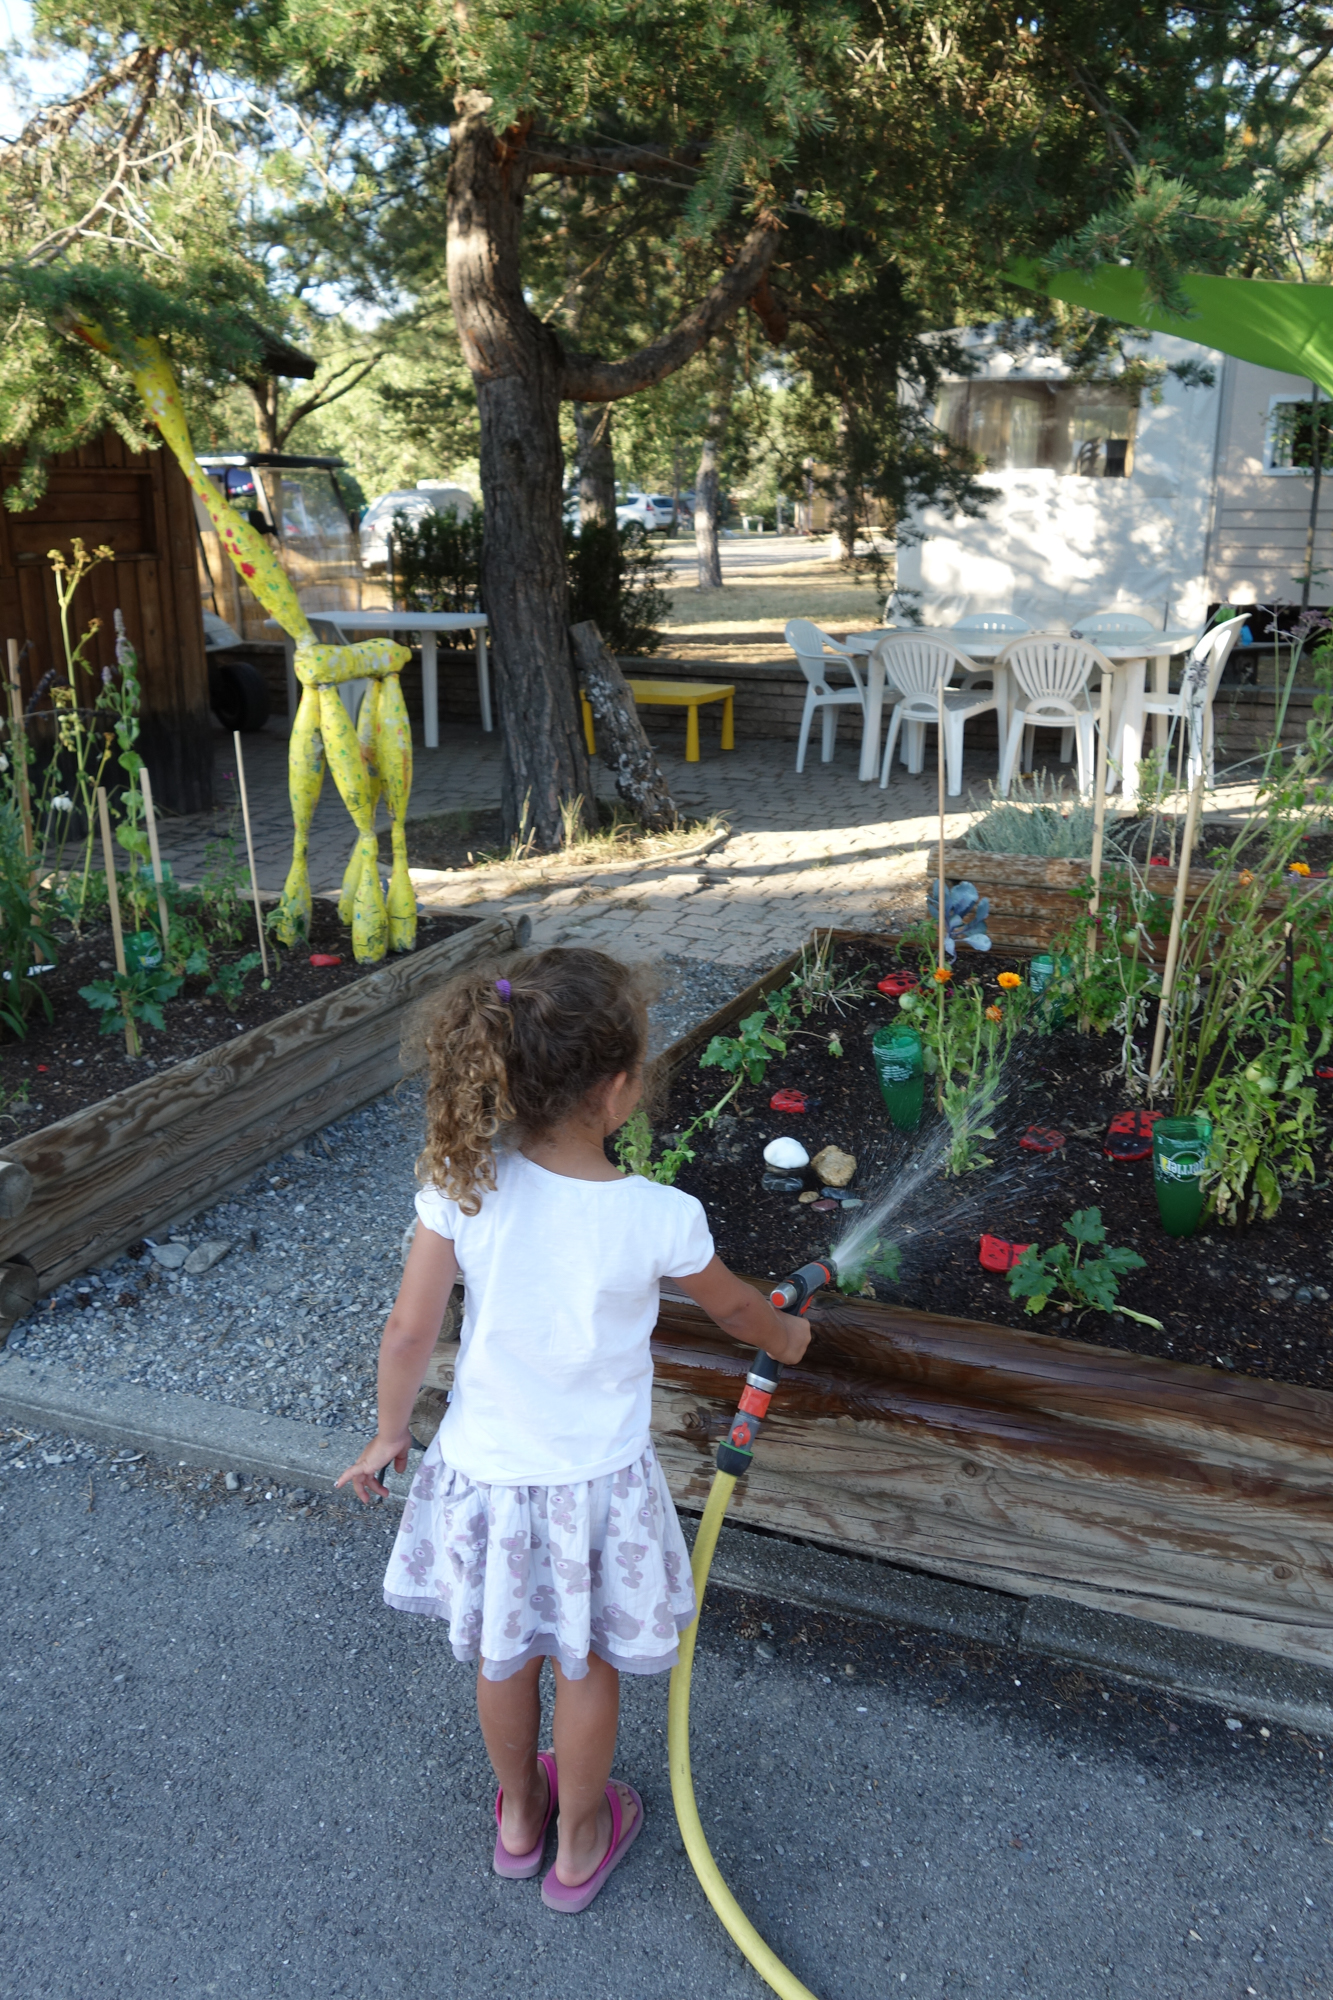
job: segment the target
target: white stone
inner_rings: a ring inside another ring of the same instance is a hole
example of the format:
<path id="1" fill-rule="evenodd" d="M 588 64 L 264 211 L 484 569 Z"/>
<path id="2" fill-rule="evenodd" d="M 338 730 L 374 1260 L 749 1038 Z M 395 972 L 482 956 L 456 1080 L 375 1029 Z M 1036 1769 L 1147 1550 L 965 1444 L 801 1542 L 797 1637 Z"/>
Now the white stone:
<path id="1" fill-rule="evenodd" d="M 791 1171 L 805 1168 L 809 1163 L 809 1155 L 800 1142 L 791 1137 L 781 1136 L 772 1140 L 764 1147 L 763 1156 L 765 1162 L 774 1169 Z"/>
<path id="2" fill-rule="evenodd" d="M 190 1252 L 184 1263 L 184 1270 L 189 1275 L 200 1275 L 209 1271 L 226 1257 L 234 1246 L 231 1239 L 208 1239 Z"/>
<path id="3" fill-rule="evenodd" d="M 180 1268 L 191 1254 L 188 1245 L 172 1241 L 162 1244 L 151 1245 L 152 1256 L 157 1263 L 168 1270 L 175 1270 Z"/>

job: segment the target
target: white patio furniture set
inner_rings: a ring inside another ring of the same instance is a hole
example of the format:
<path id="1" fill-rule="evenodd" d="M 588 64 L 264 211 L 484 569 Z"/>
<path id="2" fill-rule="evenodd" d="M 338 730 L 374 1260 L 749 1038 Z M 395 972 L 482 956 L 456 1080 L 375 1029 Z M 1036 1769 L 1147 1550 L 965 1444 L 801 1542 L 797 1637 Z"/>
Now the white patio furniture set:
<path id="1" fill-rule="evenodd" d="M 1067 634 L 1035 632 L 1017 615 L 997 613 L 966 617 L 948 629 L 882 629 L 836 641 L 807 619 L 789 620 L 784 634 L 808 683 L 795 767 L 803 771 L 814 716 L 822 711 L 822 762 L 832 760 L 840 710 L 858 707 L 863 718 L 859 778 L 887 786 L 896 747 L 910 773 L 923 770 L 926 727 L 938 725 L 942 692 L 948 794 L 961 794 L 964 728 L 970 719 L 995 711 L 1001 748 L 997 790 L 1007 796 L 1016 766 L 1032 769 L 1036 729 L 1059 729 L 1061 762 L 1076 756 L 1080 793 L 1091 789 L 1101 683 L 1109 676 L 1111 704 L 1108 756 L 1111 784 L 1119 783 L 1125 804 L 1136 803 L 1145 720 L 1152 715 L 1158 747 L 1168 747 L 1177 722 L 1187 725 L 1189 780 L 1204 763 L 1213 781 L 1213 698 L 1243 622 L 1235 618 L 1203 633 L 1157 630 L 1141 617 L 1113 612 L 1087 618 Z M 1178 693 L 1169 691 L 1169 660 L 1187 650 L 1190 654 Z M 887 738 L 880 749 L 885 699 L 892 703 Z M 1147 660 L 1154 660 L 1154 693 L 1146 694 Z"/>

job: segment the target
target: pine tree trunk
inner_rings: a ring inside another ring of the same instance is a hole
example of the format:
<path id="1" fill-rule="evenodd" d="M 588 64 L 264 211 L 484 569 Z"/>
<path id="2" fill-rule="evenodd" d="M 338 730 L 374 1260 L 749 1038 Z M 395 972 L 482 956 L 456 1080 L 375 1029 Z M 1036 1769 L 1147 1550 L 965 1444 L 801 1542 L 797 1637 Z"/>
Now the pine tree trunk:
<path id="1" fill-rule="evenodd" d="M 249 380 L 246 385 L 251 393 L 254 412 L 258 450 L 265 452 L 277 452 L 280 448 L 279 433 L 280 384 L 276 376 L 268 375 Z"/>
<path id="2" fill-rule="evenodd" d="M 721 567 L 718 534 L 719 494 L 719 457 L 725 437 L 733 390 L 732 354 L 729 350 L 719 357 L 721 370 L 710 402 L 702 450 L 697 473 L 694 520 L 696 546 L 698 587 L 704 589 L 722 587 L 724 580 Z"/>
<path id="3" fill-rule="evenodd" d="M 481 571 L 504 740 L 502 807 L 506 837 L 531 835 L 538 850 L 552 850 L 562 842 L 561 802 L 581 796 L 588 823 L 592 823 L 591 788 L 570 652 L 562 512 L 563 459 L 559 428 L 562 358 L 557 336 L 533 315 L 521 293 L 520 232 L 526 170 L 521 158 L 485 121 L 489 101 L 474 94 L 462 100 L 452 130 L 448 198 L 448 270 L 452 305 L 479 401 L 481 481 L 485 514 Z"/>
<path id="4" fill-rule="evenodd" d="M 589 621 L 573 626 L 571 637 L 581 679 L 592 712 L 599 754 L 613 777 L 619 797 L 629 805 L 644 826 L 651 831 L 667 831 L 677 826 L 678 811 L 645 733 L 632 695 L 617 661 L 607 647 L 595 622 Z"/>
<path id="5" fill-rule="evenodd" d="M 615 469 L 611 405 L 598 406 L 575 402 L 572 407 L 578 446 L 580 526 L 598 525 L 615 526 Z"/>
<path id="6" fill-rule="evenodd" d="M 848 405 L 844 401 L 839 408 L 837 430 L 841 470 L 837 497 L 834 505 L 832 523 L 838 542 L 841 559 L 849 563 L 854 558 L 856 537 L 856 496 L 850 469 L 852 416 Z"/>

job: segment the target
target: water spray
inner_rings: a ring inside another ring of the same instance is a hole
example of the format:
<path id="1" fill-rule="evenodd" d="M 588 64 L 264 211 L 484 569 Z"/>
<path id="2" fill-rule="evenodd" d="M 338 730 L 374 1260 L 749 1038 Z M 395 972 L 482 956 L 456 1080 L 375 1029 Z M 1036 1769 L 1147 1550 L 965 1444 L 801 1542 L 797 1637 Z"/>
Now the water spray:
<path id="1" fill-rule="evenodd" d="M 673 1798 L 683 1842 L 698 1879 L 714 1911 L 744 1956 L 781 2000 L 817 2000 L 810 1990 L 782 1963 L 747 1918 L 727 1886 L 712 1855 L 698 1813 L 692 1782 L 689 1749 L 689 1703 L 693 1656 L 706 1585 L 721 1526 L 738 1478 L 750 1470 L 756 1439 L 781 1375 L 780 1363 L 762 1349 L 754 1355 L 728 1436 L 718 1447 L 714 1479 L 695 1540 L 691 1566 L 697 1605 L 696 1618 L 679 1641 L 679 1662 L 670 1675 L 668 1749 Z M 800 1267 L 770 1291 L 771 1302 L 779 1312 L 804 1317 L 819 1290 L 835 1281 L 832 1257 L 829 1262 L 813 1261 Z"/>

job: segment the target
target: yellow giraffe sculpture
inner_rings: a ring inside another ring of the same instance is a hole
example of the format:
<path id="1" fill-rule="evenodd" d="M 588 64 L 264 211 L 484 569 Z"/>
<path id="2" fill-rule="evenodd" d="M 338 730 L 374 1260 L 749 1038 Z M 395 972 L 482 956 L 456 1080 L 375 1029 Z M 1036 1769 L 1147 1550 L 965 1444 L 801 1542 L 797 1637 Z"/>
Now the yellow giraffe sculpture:
<path id="1" fill-rule="evenodd" d="M 356 961 L 378 964 L 387 952 L 412 950 L 416 934 L 416 898 L 408 873 L 404 822 L 413 778 L 410 727 L 399 678 L 411 652 L 389 639 L 369 639 L 342 647 L 318 643 L 274 548 L 226 500 L 196 461 L 176 380 L 155 338 L 112 340 L 92 321 L 78 320 L 75 332 L 126 369 L 152 418 L 207 511 L 230 558 L 255 595 L 296 644 L 295 670 L 302 692 L 289 742 L 289 790 L 294 826 L 293 859 L 271 927 L 288 947 L 308 933 L 312 905 L 308 869 L 308 838 L 327 763 L 358 832 L 344 877 L 338 908 L 341 921 L 350 923 Z M 393 864 L 387 903 L 381 888 L 374 820 L 381 792 L 391 818 Z M 337 690 L 343 684 L 363 677 L 370 681 L 355 730 Z"/>

